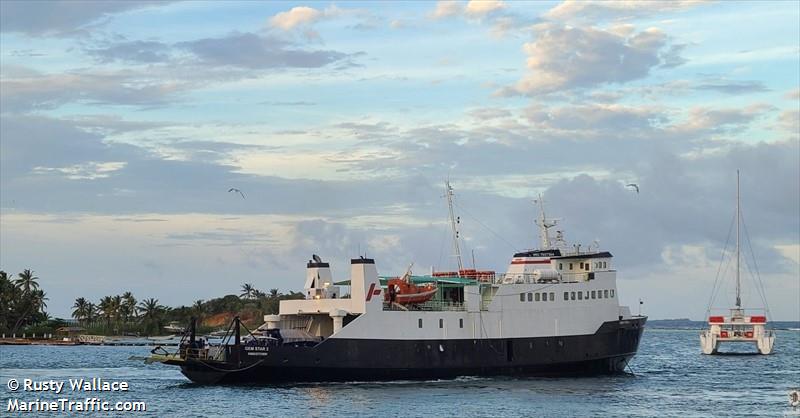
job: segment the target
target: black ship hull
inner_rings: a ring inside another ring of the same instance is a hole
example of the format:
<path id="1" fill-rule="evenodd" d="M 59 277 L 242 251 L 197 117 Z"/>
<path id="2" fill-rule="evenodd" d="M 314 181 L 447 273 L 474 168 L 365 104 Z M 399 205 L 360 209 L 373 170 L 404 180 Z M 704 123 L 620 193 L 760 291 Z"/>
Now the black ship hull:
<path id="1" fill-rule="evenodd" d="M 232 384 L 293 382 L 354 381 L 377 381 L 419 379 L 443 379 L 461 376 L 583 376 L 622 373 L 638 348 L 646 318 L 638 317 L 628 320 L 605 322 L 594 334 L 573 336 L 497 339 L 420 340 L 330 339 L 313 346 L 296 346 L 289 343 L 279 347 L 270 347 L 268 351 L 252 352 L 240 346 L 239 361 L 218 362 L 191 358 L 167 363 L 181 366 L 182 373 L 193 382 L 205 384 L 225 383 Z"/>

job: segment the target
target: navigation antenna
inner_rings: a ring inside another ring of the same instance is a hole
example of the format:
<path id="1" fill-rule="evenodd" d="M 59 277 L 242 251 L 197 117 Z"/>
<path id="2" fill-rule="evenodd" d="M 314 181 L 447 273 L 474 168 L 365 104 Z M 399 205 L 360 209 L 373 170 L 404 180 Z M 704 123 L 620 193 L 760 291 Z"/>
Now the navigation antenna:
<path id="1" fill-rule="evenodd" d="M 448 201 L 449 215 L 453 236 L 453 244 L 454 254 L 457 260 L 459 272 L 459 276 L 463 266 L 459 243 L 458 241 L 460 236 L 458 226 L 460 223 L 460 216 L 458 217 L 454 216 L 453 201 L 453 189 L 450 184 L 448 178 L 445 182 L 445 195 Z"/>
<path id="2" fill-rule="evenodd" d="M 551 249 L 551 243 L 549 235 L 549 229 L 557 225 L 559 219 L 547 219 L 544 208 L 544 200 L 541 194 L 539 194 L 537 199 L 533 200 L 534 204 L 538 204 L 540 208 L 540 219 L 536 220 L 535 222 L 538 226 L 540 230 L 541 249 L 546 250 Z"/>

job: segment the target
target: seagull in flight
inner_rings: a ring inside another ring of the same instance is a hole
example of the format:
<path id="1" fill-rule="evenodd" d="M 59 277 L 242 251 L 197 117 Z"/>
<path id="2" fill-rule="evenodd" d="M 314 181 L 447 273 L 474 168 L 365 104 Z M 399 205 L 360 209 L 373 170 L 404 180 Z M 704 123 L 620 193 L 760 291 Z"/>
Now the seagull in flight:
<path id="1" fill-rule="evenodd" d="M 236 188 L 231 188 L 227 191 L 230 193 L 231 192 L 235 192 L 240 194 L 243 199 L 247 199 L 246 198 L 244 194 L 240 189 Z"/>
<path id="2" fill-rule="evenodd" d="M 639 194 L 639 188 L 638 184 L 630 183 L 631 184 L 627 184 L 626 187 L 630 187 L 634 189 L 635 189 L 636 193 Z"/>

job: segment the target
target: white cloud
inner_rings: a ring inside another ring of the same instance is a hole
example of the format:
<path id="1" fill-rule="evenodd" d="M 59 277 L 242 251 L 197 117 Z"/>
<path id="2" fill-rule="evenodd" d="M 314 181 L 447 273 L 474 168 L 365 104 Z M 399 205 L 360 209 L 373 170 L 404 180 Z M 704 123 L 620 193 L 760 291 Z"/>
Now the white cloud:
<path id="1" fill-rule="evenodd" d="M 473 17 L 482 17 L 490 13 L 500 10 L 504 9 L 506 6 L 504 2 L 500 0 L 470 0 L 465 9 L 466 14 Z"/>
<path id="2" fill-rule="evenodd" d="M 47 167 L 35 167 L 33 171 L 39 173 L 56 172 L 64 174 L 67 179 L 74 180 L 94 180 L 103 178 L 107 178 L 114 172 L 122 169 L 128 164 L 125 162 L 87 162 L 70 166 L 57 168 Z"/>
<path id="3" fill-rule="evenodd" d="M 463 13 L 464 9 L 462 2 L 455 0 L 441 0 L 437 2 L 435 10 L 429 16 L 436 19 L 461 15 Z"/>
<path id="4" fill-rule="evenodd" d="M 277 14 L 270 19 L 271 26 L 286 30 L 290 30 L 298 26 L 309 25 L 317 21 L 323 17 L 324 13 L 314 8 L 303 6 L 295 7 L 285 12 L 281 12 Z"/>
<path id="5" fill-rule="evenodd" d="M 601 1 L 595 0 L 567 0 L 545 13 L 545 18 L 564 21 L 574 19 L 590 19 L 594 20 L 608 18 L 617 20 L 685 10 L 707 2 L 707 0 L 651 0 L 647 1 L 627 0 L 620 1 L 606 0 Z"/>
<path id="6" fill-rule="evenodd" d="M 790 260 L 794 262 L 795 264 L 800 265 L 800 244 L 789 244 L 785 245 L 775 245 L 774 248 L 779 251 L 781 255 Z"/>
<path id="7" fill-rule="evenodd" d="M 657 28 L 649 28 L 637 33 L 629 27 L 613 27 L 608 30 L 592 27 L 581 28 L 551 23 L 544 23 L 534 26 L 535 41 L 523 44 L 523 50 L 528 57 L 527 66 L 530 72 L 510 90 L 504 93 L 538 94 L 584 87 L 592 87 L 608 83 L 621 83 L 646 77 L 652 69 L 664 63 L 662 55 L 669 53 L 667 35 Z"/>

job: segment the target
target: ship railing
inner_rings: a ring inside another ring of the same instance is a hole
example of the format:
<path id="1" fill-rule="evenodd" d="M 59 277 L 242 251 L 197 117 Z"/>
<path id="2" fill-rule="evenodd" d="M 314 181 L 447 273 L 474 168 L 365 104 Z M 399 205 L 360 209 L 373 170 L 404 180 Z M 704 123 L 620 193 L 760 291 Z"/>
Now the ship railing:
<path id="1" fill-rule="evenodd" d="M 390 311 L 466 311 L 465 303 L 453 301 L 436 301 L 432 300 L 421 304 L 400 305 L 396 303 L 384 302 L 383 306 L 383 310 Z"/>

